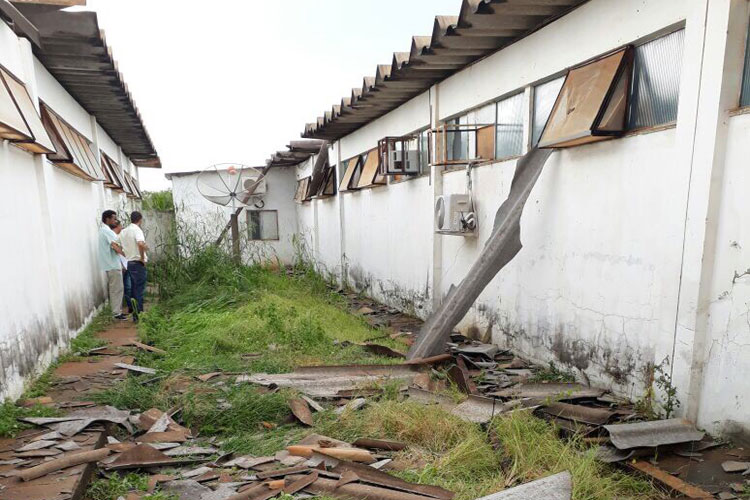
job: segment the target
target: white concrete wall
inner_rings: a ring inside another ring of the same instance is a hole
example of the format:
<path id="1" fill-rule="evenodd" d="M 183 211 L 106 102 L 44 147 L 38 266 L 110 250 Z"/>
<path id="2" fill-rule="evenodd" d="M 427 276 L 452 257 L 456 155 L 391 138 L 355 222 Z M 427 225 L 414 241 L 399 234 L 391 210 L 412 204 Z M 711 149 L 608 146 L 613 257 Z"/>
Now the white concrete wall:
<path id="1" fill-rule="evenodd" d="M 272 168 L 267 174 L 266 181 L 267 191 L 263 199 L 264 203 L 263 210 L 276 210 L 278 215 L 279 241 L 250 241 L 248 238 L 246 212 L 242 213 L 239 220 L 243 259 L 248 262 L 257 260 L 270 261 L 279 261 L 283 264 L 292 264 L 295 253 L 294 239 L 298 232 L 298 223 L 294 207 L 295 173 L 293 168 Z M 171 176 L 172 189 L 178 233 L 186 250 L 215 241 L 229 221 L 232 210 L 213 203 L 205 199 L 198 190 L 196 184 L 198 174 L 178 175 Z M 229 236 L 224 241 L 229 242 Z"/>
<path id="2" fill-rule="evenodd" d="M 0 251 L 0 260 L 5 263 L 2 286 L 0 290 L 0 399 L 18 397 L 29 380 L 43 371 L 86 324 L 105 299 L 104 275 L 98 268 L 96 243 L 101 212 L 106 208 L 118 209 L 122 212 L 133 208 L 138 204 L 104 187 L 101 182 L 88 182 L 71 175 L 47 161 L 43 155 L 32 155 L 3 140 L 0 144 L 0 229 L 4 236 Z M 25 83 L 31 95 L 44 101 L 89 139 L 93 139 L 92 119 L 33 56 L 28 42 L 17 37 L 4 22 L 0 22 L 0 63 Z"/>
<path id="3" fill-rule="evenodd" d="M 490 284 L 460 325 L 461 330 L 510 348 L 538 362 L 552 361 L 587 381 L 635 399 L 651 384 L 655 366 L 661 366 L 678 390 L 679 410 L 713 432 L 730 431 L 750 436 L 750 412 L 747 404 L 750 337 L 750 275 L 732 278 L 750 268 L 747 198 L 750 115 L 728 116 L 736 105 L 750 8 L 746 0 L 695 1 L 669 0 L 593 0 L 522 40 L 462 70 L 411 101 L 334 143 L 339 161 L 373 148 L 382 137 L 413 132 L 431 123 L 460 114 L 525 89 L 528 109 L 533 85 L 562 73 L 566 68 L 623 45 L 638 42 L 685 27 L 685 41 L 677 125 L 553 153 L 533 191 L 521 221 L 523 250 Z M 477 238 L 435 235 L 432 218 L 435 195 L 466 191 L 466 172 L 433 170 L 433 175 L 298 205 L 298 217 L 319 262 L 338 270 L 339 277 L 378 299 L 424 318 L 454 282 L 458 283 L 478 257 L 490 233 L 494 214 L 509 191 L 516 161 L 510 160 L 474 168 L 472 178 L 479 224 Z M 305 167 L 298 169 L 298 178 L 307 175 Z"/>

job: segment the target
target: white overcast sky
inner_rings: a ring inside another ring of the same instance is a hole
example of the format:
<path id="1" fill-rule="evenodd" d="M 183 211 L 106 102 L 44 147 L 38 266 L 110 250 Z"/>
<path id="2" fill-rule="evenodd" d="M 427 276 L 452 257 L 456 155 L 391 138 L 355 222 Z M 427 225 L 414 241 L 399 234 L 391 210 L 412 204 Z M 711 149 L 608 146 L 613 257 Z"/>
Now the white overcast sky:
<path id="1" fill-rule="evenodd" d="M 215 163 L 230 162 L 262 166 L 269 155 L 300 136 L 306 122 L 311 122 L 361 83 L 364 75 L 374 75 L 376 64 L 390 62 L 394 51 L 409 51 L 412 35 L 430 35 L 435 15 L 458 15 L 461 0 L 89 0 L 86 9 L 96 11 L 107 39 L 164 165 L 163 170 L 141 169 L 141 185 L 147 191 L 170 187 L 163 174 L 170 171 L 198 170 Z"/>

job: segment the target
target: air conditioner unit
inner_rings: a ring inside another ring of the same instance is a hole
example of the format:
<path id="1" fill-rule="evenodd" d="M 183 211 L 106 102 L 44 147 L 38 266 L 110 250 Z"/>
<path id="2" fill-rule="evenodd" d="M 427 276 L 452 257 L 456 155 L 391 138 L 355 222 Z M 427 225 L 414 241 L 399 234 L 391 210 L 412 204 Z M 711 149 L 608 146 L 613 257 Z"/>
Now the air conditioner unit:
<path id="1" fill-rule="evenodd" d="M 398 150 L 392 150 L 390 153 L 390 164 L 393 171 L 400 171 L 406 174 L 419 174 L 419 152 L 416 150 L 407 150 L 404 156 L 404 151 Z"/>
<path id="2" fill-rule="evenodd" d="M 435 208 L 435 218 L 436 232 L 443 234 L 470 236 L 474 235 L 476 230 L 476 221 L 473 204 L 470 195 L 466 194 L 449 194 L 438 197 Z"/>

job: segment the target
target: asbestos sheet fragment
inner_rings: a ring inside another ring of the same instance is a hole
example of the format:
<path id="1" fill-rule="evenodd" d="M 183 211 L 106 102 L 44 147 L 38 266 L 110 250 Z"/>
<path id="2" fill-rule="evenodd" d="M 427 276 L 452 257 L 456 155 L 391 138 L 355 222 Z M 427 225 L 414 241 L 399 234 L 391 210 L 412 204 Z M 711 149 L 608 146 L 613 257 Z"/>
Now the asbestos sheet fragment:
<path id="1" fill-rule="evenodd" d="M 457 288 L 451 287 L 444 301 L 430 316 L 422 327 L 416 341 L 408 352 L 407 359 L 422 358 L 443 353 L 446 345 L 454 328 L 467 312 L 487 285 L 507 263 L 511 261 L 522 248 L 520 233 L 520 221 L 524 206 L 552 150 L 534 148 L 517 161 L 515 173 L 508 196 L 496 213 L 493 230 L 481 253 Z"/>
<path id="2" fill-rule="evenodd" d="M 357 476 L 361 482 L 372 485 L 379 486 L 408 493 L 422 495 L 442 500 L 450 500 L 456 495 L 453 492 L 436 486 L 411 483 L 369 466 L 342 460 L 337 465 L 332 468 L 332 472 L 341 474 L 343 479 L 344 473 L 353 474 Z"/>
<path id="3" fill-rule="evenodd" d="M 299 398 L 289 399 L 288 404 L 295 418 L 301 423 L 309 427 L 313 426 L 313 420 L 311 412 L 308 403 L 303 399 Z"/>
<path id="4" fill-rule="evenodd" d="M 176 457 L 200 455 L 212 455 L 220 451 L 216 448 L 212 447 L 186 446 L 181 446 L 164 451 L 164 454 L 169 457 Z"/>
<path id="5" fill-rule="evenodd" d="M 558 402 L 546 405 L 541 411 L 551 416 L 563 418 L 577 422 L 589 424 L 597 426 L 606 424 L 613 416 L 615 412 L 600 408 L 594 408 L 566 403 Z"/>
<path id="6" fill-rule="evenodd" d="M 264 386 L 272 386 L 294 388 L 312 397 L 334 398 L 338 396 L 340 391 L 350 391 L 380 383 L 397 380 L 409 384 L 419 372 L 418 367 L 403 365 L 326 366 L 301 368 L 292 373 L 278 374 L 265 374 L 241 375 L 236 378 L 237 383 L 248 382 Z"/>
<path id="7" fill-rule="evenodd" d="M 750 469 L 750 462 L 732 461 L 726 461 L 721 464 L 722 469 L 726 472 L 731 473 L 742 472 L 744 473 Z"/>
<path id="8" fill-rule="evenodd" d="M 652 447 L 696 441 L 700 441 L 705 434 L 698 430 L 687 420 L 677 418 L 664 420 L 611 425 L 603 426 L 609 432 L 611 442 L 619 449 L 623 450 L 640 447 Z"/>
<path id="9" fill-rule="evenodd" d="M 140 444 L 120 454 L 115 460 L 108 464 L 107 468 L 113 470 L 128 469 L 145 468 L 163 466 L 174 466 L 186 464 L 193 462 L 192 460 L 180 460 L 169 457 L 160 451 L 146 444 Z"/>
<path id="10" fill-rule="evenodd" d="M 156 370 L 149 368 L 130 364 L 122 363 L 114 363 L 114 366 L 139 373 L 148 374 L 152 374 L 150 375 L 156 374 Z"/>
<path id="11" fill-rule="evenodd" d="M 458 357 L 455 365 L 451 367 L 447 373 L 448 377 L 458 388 L 462 392 L 466 394 L 477 394 L 477 389 L 469 374 L 468 369 L 462 357 Z"/>
<path id="12" fill-rule="evenodd" d="M 364 398 L 357 398 L 344 405 L 337 408 L 334 411 L 335 414 L 340 415 L 348 411 L 354 411 L 358 410 L 362 408 L 367 404 L 367 400 Z"/>
<path id="13" fill-rule="evenodd" d="M 572 496 L 572 478 L 569 472 L 566 471 L 561 473 L 550 476 L 490 495 L 479 498 L 476 500 L 570 500 Z"/>
<path id="14" fill-rule="evenodd" d="M 406 448 L 406 443 L 386 440 L 363 438 L 359 438 L 352 443 L 353 446 L 371 449 L 376 449 L 388 451 L 401 451 Z"/>
<path id="15" fill-rule="evenodd" d="M 234 459 L 222 465 L 225 467 L 236 467 L 244 469 L 251 469 L 260 465 L 268 463 L 275 461 L 275 457 L 271 456 L 257 457 L 247 456 L 243 456 Z"/>
<path id="16" fill-rule="evenodd" d="M 46 440 L 42 440 L 38 441 L 34 441 L 19 448 L 14 451 L 20 452 L 24 452 L 29 451 L 38 450 L 50 447 L 58 443 L 56 441 Z"/>
<path id="17" fill-rule="evenodd" d="M 326 410 L 319 404 L 314 400 L 308 397 L 309 396 L 302 395 L 301 398 L 308 403 L 308 404 L 313 410 L 317 412 L 322 412 Z"/>
<path id="18" fill-rule="evenodd" d="M 460 346 L 454 350 L 459 353 L 470 356 L 484 356 L 489 359 L 493 361 L 495 355 L 499 352 L 499 348 L 495 345 L 491 344 L 481 344 L 477 345 Z"/>
<path id="19" fill-rule="evenodd" d="M 196 481 L 191 479 L 185 480 L 178 480 L 162 483 L 161 490 L 170 495 L 174 495 L 181 499 L 201 499 L 204 495 L 212 493 L 212 490 L 208 487 L 203 485 Z"/>
<path id="20" fill-rule="evenodd" d="M 573 383 L 551 383 L 547 384 L 537 383 L 531 384 L 522 384 L 489 394 L 493 396 L 507 398 L 532 398 L 569 400 L 591 398 L 596 398 L 604 394 L 604 390 L 585 386 Z"/>

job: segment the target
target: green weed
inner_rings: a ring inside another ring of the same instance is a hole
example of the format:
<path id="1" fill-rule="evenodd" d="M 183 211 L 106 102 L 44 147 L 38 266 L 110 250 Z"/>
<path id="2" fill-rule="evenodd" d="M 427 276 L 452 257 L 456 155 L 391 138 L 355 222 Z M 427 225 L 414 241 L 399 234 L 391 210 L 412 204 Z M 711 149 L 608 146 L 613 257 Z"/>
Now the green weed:
<path id="1" fill-rule="evenodd" d="M 15 437 L 19 432 L 32 426 L 19 421 L 18 418 L 39 417 L 49 417 L 58 416 L 59 412 L 57 409 L 39 405 L 28 408 L 19 407 L 9 400 L 0 405 L 0 437 Z"/>

